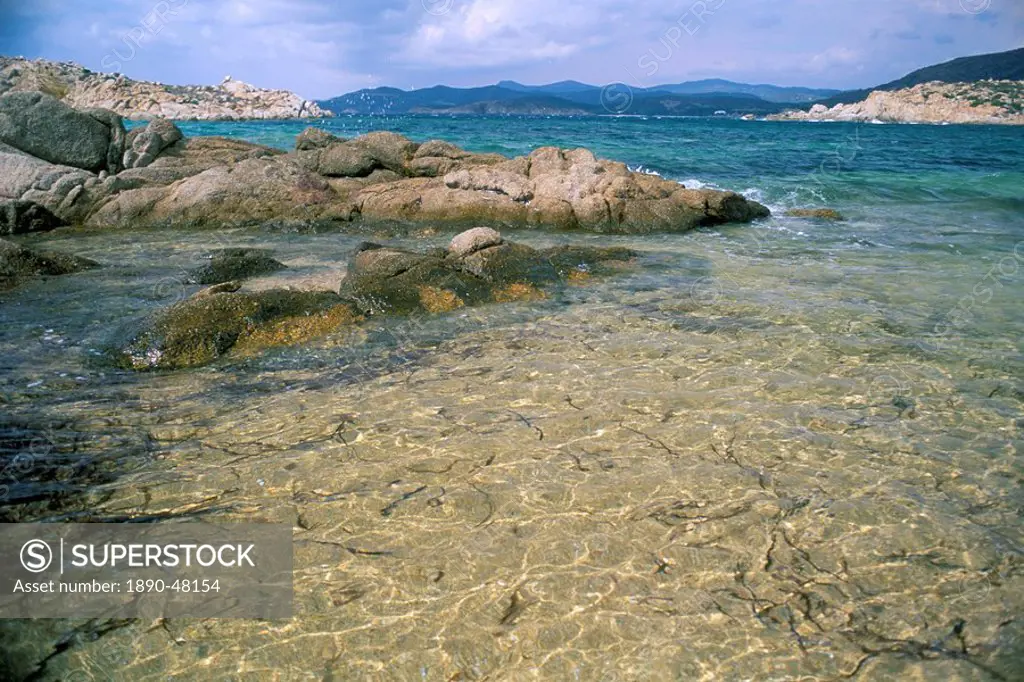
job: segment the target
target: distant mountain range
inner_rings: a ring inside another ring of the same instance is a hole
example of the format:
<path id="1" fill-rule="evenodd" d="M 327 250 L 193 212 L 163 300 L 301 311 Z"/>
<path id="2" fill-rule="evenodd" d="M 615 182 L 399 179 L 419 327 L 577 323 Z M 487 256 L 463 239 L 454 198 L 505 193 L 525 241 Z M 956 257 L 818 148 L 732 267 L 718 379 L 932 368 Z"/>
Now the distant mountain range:
<path id="1" fill-rule="evenodd" d="M 799 103 L 812 103 L 826 97 L 837 94 L 837 90 L 781 87 L 770 85 L 752 85 L 716 79 L 657 86 L 649 88 L 632 88 L 619 84 L 601 87 L 572 81 L 533 86 L 511 81 L 502 81 L 495 85 L 472 88 L 440 86 L 408 91 L 386 87 L 362 90 L 319 102 L 321 106 L 337 113 L 372 114 L 438 113 L 540 114 L 557 115 L 619 114 L 654 115 L 712 115 L 716 113 L 764 115 L 777 112 Z"/>
<path id="2" fill-rule="evenodd" d="M 775 103 L 785 103 L 814 102 L 842 91 L 831 89 L 818 89 L 799 87 L 783 87 L 765 84 L 754 85 L 719 79 L 707 79 L 676 84 L 659 85 L 649 88 L 634 88 L 633 93 L 645 95 L 677 94 L 688 95 L 721 94 L 748 95 Z M 563 97 L 575 95 L 580 96 L 603 88 L 574 81 L 564 81 L 548 85 L 534 86 L 523 85 L 514 81 L 501 81 L 497 85 L 502 88 L 524 92 L 549 94 Z"/>
<path id="3" fill-rule="evenodd" d="M 987 79 L 1024 80 L 1024 48 L 1006 52 L 961 58 L 919 70 L 892 82 L 870 89 L 849 91 L 741 83 L 718 79 L 711 79 L 641 88 L 631 88 L 621 84 L 597 86 L 570 80 L 535 86 L 507 80 L 489 86 L 470 88 L 439 86 L 409 91 L 387 87 L 366 89 L 318 102 L 320 106 L 337 114 L 395 114 L 418 113 L 453 114 L 593 115 L 608 114 L 702 116 L 719 114 L 764 116 L 795 108 L 807 108 L 819 102 L 829 106 L 863 100 L 874 90 L 898 90 L 929 81 L 972 82 Z"/>

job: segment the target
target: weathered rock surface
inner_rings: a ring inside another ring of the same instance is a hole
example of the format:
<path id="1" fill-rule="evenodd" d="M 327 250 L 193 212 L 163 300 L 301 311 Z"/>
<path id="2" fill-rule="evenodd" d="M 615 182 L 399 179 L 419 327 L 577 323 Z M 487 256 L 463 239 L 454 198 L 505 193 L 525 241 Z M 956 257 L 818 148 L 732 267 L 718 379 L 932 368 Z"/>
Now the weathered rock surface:
<path id="1" fill-rule="evenodd" d="M 256 293 L 237 292 L 213 293 L 188 299 L 156 314 L 143 322 L 117 350 L 119 364 L 134 369 L 172 369 L 197 366 L 208 363 L 234 348 L 248 345 L 257 348 L 296 342 L 326 333 L 342 325 L 354 322 L 359 318 L 349 305 L 336 294 L 320 292 L 302 292 L 286 290 L 270 290 Z"/>
<path id="2" fill-rule="evenodd" d="M 48 231 L 66 224 L 44 207 L 31 201 L 13 200 L 0 200 L 0 235 L 13 235 L 41 231 Z"/>
<path id="3" fill-rule="evenodd" d="M 23 279 L 36 276 L 55 276 L 69 274 L 99 266 L 96 262 L 86 258 L 58 253 L 31 250 L 7 240 L 0 239 L 0 289 L 6 289 L 16 285 Z"/>
<path id="4" fill-rule="evenodd" d="M 87 185 L 97 185 L 99 181 L 96 175 L 80 169 L 51 163 L 27 154 L 0 142 L 0 200 L 7 199 L 33 202 L 40 205 L 67 222 L 80 222 L 85 220 L 90 207 L 88 202 L 80 202 Z"/>
<path id="5" fill-rule="evenodd" d="M 807 111 L 793 110 L 769 116 L 769 120 L 832 121 L 940 123 L 968 123 L 1024 125 L 1024 82 L 988 80 L 970 83 L 954 83 L 930 82 L 895 91 L 874 90 L 861 102 L 837 105 L 831 108 L 817 103 Z"/>
<path id="6" fill-rule="evenodd" d="M 308 169 L 330 177 L 366 177 L 376 170 L 387 170 L 404 175 L 407 164 L 413 157 L 417 145 L 400 135 L 389 132 L 375 132 L 349 140 L 342 140 L 310 129 L 300 135 L 297 145 L 300 162 Z"/>
<path id="7" fill-rule="evenodd" d="M 335 143 L 343 143 L 345 140 L 329 133 L 321 128 L 313 127 L 309 127 L 297 136 L 295 147 L 296 151 L 304 151 L 323 148 Z"/>
<path id="8" fill-rule="evenodd" d="M 584 247 L 563 247 L 541 250 L 503 240 L 497 231 L 487 228 L 475 228 L 455 237 L 447 251 L 420 253 L 366 242 L 356 250 L 349 264 L 347 277 L 342 281 L 340 293 L 365 315 L 402 314 L 413 312 L 442 312 L 460 307 L 512 300 L 521 297 L 536 298 L 542 287 L 567 279 L 570 270 L 580 268 L 598 271 L 605 261 L 626 261 L 636 257 L 635 253 L 627 249 L 607 249 Z"/>
<path id="9" fill-rule="evenodd" d="M 123 124 L 122 116 L 108 109 L 100 108 L 87 108 L 80 110 L 105 126 L 109 132 L 110 141 L 108 146 L 105 166 L 99 172 L 116 173 L 124 168 L 123 157 L 128 138 L 128 134 Z"/>
<path id="10" fill-rule="evenodd" d="M 768 209 L 735 193 L 710 190 L 689 190 L 678 184 L 655 176 L 630 172 L 623 163 L 597 159 L 585 149 L 565 150 L 549 147 L 536 150 L 527 157 L 499 160 L 468 155 L 461 159 L 448 158 L 447 173 L 438 179 L 430 176 L 373 184 L 360 191 L 355 198 L 363 217 L 460 223 L 489 222 L 512 227 L 548 227 L 606 232 L 686 231 L 698 226 L 750 220 L 769 215 Z M 414 176 L 422 171 L 414 162 L 405 164 L 405 175 Z"/>
<path id="11" fill-rule="evenodd" d="M 110 181 L 113 186 L 127 180 L 131 182 L 125 190 L 100 199 L 86 222 L 93 225 L 149 224 L 153 225 L 212 226 L 283 219 L 314 219 L 326 217 L 349 220 L 353 206 L 336 195 L 323 177 L 304 170 L 288 159 L 278 156 L 265 156 L 258 154 L 250 158 L 224 165 L 210 165 L 207 158 L 193 164 L 183 163 L 160 164 L 163 158 L 128 178 L 122 178 L 129 170 Z"/>
<path id="12" fill-rule="evenodd" d="M 451 242 L 448 248 L 449 253 L 458 257 L 465 256 L 484 248 L 501 244 L 503 240 L 499 232 L 487 227 L 477 227 L 459 234 Z"/>
<path id="13" fill-rule="evenodd" d="M 109 156 L 118 156 L 111 150 L 112 144 L 116 148 L 117 137 L 122 145 L 124 130 L 119 118 L 106 116 L 106 122 L 87 112 L 79 111 L 52 97 L 36 92 L 14 92 L 0 96 L 0 141 L 37 158 L 53 163 L 93 171 L 108 169 Z M 118 136 L 113 135 L 110 126 L 115 122 L 120 128 Z"/>
<path id="14" fill-rule="evenodd" d="M 170 121 L 163 118 L 155 118 L 143 129 L 133 129 L 127 138 L 129 143 L 123 157 L 123 168 L 142 168 L 150 165 L 164 149 L 184 138 L 183 133 Z"/>
<path id="15" fill-rule="evenodd" d="M 279 271 L 286 268 L 284 264 L 274 259 L 269 250 L 250 248 L 231 248 L 217 251 L 210 255 L 210 262 L 192 271 L 189 275 L 189 281 L 194 284 L 211 285 L 243 280 Z"/>
<path id="16" fill-rule="evenodd" d="M 105 108 L 131 120 L 145 120 L 160 117 L 176 120 L 224 120 L 310 118 L 332 116 L 332 112 L 323 110 L 314 102 L 287 91 L 262 89 L 227 77 L 218 86 L 174 86 L 151 82 L 133 80 L 120 75 L 96 73 L 73 63 L 0 57 L 0 94 L 9 91 L 42 91 L 54 96 L 77 108 Z"/>
<path id="17" fill-rule="evenodd" d="M 500 241 L 461 255 L 438 249 L 425 254 L 364 242 L 353 254 L 338 293 L 285 290 L 241 291 L 239 280 L 214 285 L 177 304 L 142 321 L 117 348 L 116 355 L 122 365 L 136 369 L 171 369 L 203 365 L 231 351 L 254 352 L 266 347 L 298 343 L 357 323 L 367 316 L 442 313 L 470 305 L 543 299 L 545 286 L 573 279 L 572 273 L 600 271 L 605 264 L 620 264 L 637 256 L 631 250 L 567 246 L 539 251 L 524 245 Z M 464 236 L 460 243 L 473 242 L 473 236 Z"/>

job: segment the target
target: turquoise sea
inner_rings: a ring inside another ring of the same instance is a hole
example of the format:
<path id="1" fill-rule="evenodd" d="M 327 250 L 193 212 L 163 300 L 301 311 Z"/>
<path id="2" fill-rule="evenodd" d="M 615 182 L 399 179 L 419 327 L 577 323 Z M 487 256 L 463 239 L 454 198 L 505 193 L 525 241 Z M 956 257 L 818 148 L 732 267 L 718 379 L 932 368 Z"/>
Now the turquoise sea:
<path id="1" fill-rule="evenodd" d="M 474 151 L 519 155 L 543 145 L 581 147 L 688 185 L 736 190 L 771 207 L 770 219 L 677 235 L 611 236 L 533 231 L 505 235 L 528 244 L 622 244 L 642 253 L 634 270 L 567 289 L 542 302 L 485 307 L 428 318 L 376 321 L 357 332 L 184 372 L 133 374 L 114 369 L 104 352 L 121 325 L 193 293 L 181 276 L 214 247 L 263 246 L 289 266 L 288 277 L 340 278 L 347 253 L 366 236 L 352 226 L 333 231 L 287 231 L 271 226 L 210 232 L 65 230 L 24 240 L 94 258 L 105 268 L 0 293 L 0 396 L 5 450 L 29 452 L 28 465 L 5 469 L 5 518 L 54 520 L 201 519 L 290 522 L 295 530 L 296 616 L 288 621 L 0 622 L 14 671 L 35 670 L 33 679 L 432 680 L 1021 680 L 1024 672 L 1024 128 L 774 122 L 709 119 L 345 116 L 313 123 L 345 138 L 385 128 L 421 141 L 439 137 Z M 225 135 L 288 149 L 307 122 L 181 123 L 186 135 Z M 421 248 L 445 244 L 454 232 L 442 226 L 372 234 L 373 239 Z M 787 209 L 826 207 L 844 214 L 841 223 L 784 216 Z"/>

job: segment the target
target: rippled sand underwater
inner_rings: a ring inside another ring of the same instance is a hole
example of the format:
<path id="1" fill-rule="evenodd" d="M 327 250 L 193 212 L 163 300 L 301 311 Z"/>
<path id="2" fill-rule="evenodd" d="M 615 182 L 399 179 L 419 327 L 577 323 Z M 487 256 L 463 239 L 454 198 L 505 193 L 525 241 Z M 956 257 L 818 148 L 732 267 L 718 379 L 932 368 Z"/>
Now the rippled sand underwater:
<path id="1" fill-rule="evenodd" d="M 536 246 L 560 242 L 615 243 L 644 252 L 634 267 L 616 278 L 582 283 L 539 303 L 490 306 L 432 318 L 384 321 L 307 345 L 177 373 L 130 375 L 112 370 L 96 353 L 115 321 L 186 296 L 174 279 L 212 245 L 264 245 L 308 279 L 327 278 L 361 236 L 264 232 L 127 234 L 111 249 L 109 234 L 67 232 L 48 243 L 117 265 L 68 279 L 29 284 L 3 302 L 6 408 L 27 422 L 47 422 L 46 441 L 63 453 L 70 437 L 109 475 L 83 497 L 31 513 L 66 520 L 168 515 L 245 522 L 282 522 L 294 525 L 296 617 L 289 621 L 3 622 L 27 661 L 49 657 L 36 679 L 95 680 L 1012 680 L 1024 678 L 1021 457 L 1024 440 L 1024 326 L 1019 305 L 1024 269 L 1008 276 L 953 334 L 938 324 L 1006 252 L 953 259 L 926 249 L 894 257 L 883 241 L 808 241 L 813 231 L 857 234 L 859 228 L 775 219 L 759 227 L 637 238 L 517 233 L 514 238 Z M 445 242 L 443 234 L 392 240 L 418 246 Z"/>

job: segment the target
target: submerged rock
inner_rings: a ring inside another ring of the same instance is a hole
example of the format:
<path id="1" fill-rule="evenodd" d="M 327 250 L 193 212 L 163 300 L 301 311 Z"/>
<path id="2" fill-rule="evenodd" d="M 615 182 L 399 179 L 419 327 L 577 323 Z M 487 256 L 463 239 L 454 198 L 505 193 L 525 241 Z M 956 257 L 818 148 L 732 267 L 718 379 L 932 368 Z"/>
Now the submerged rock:
<path id="1" fill-rule="evenodd" d="M 630 260 L 637 254 L 627 249 L 607 249 L 584 247 L 559 247 L 543 250 L 505 241 L 497 231 L 489 228 L 475 228 L 454 237 L 447 251 L 420 253 L 368 243 L 357 248 L 349 264 L 347 277 L 342 282 L 340 293 L 366 315 L 405 314 L 412 312 L 441 312 L 467 306 L 523 299 L 536 299 L 541 287 L 569 279 L 569 269 L 588 263 L 595 267 L 608 260 Z M 571 268 L 563 267 L 572 262 Z"/>
<path id="2" fill-rule="evenodd" d="M 23 279 L 35 276 L 55 276 L 69 274 L 99 266 L 96 262 L 86 258 L 47 251 L 35 251 L 0 238 L 0 289 L 10 288 Z"/>
<path id="3" fill-rule="evenodd" d="M 438 248 L 425 254 L 367 242 L 355 249 L 339 293 L 284 290 L 242 292 L 238 281 L 225 282 L 203 290 L 192 297 L 145 319 L 116 350 L 121 365 L 135 369 L 173 369 L 203 365 L 229 352 L 255 352 L 266 347 L 299 343 L 360 322 L 364 316 L 444 313 L 471 305 L 545 299 L 544 286 L 573 279 L 570 274 L 581 267 L 589 271 L 607 262 L 631 260 L 637 254 L 622 248 L 559 247 L 540 251 L 524 245 L 506 242 L 494 231 L 483 232 L 478 229 L 455 238 L 452 243 L 467 244 L 485 235 L 487 246 L 461 255 Z"/>
<path id="4" fill-rule="evenodd" d="M 284 264 L 273 258 L 269 250 L 250 248 L 231 248 L 217 251 L 210 255 L 210 263 L 194 270 L 189 275 L 189 282 L 204 285 L 219 284 L 236 280 L 243 280 L 279 271 L 286 268 Z"/>
<path id="5" fill-rule="evenodd" d="M 845 217 L 840 213 L 834 209 L 822 208 L 817 209 L 791 209 L 786 211 L 785 215 L 789 217 L 810 218 L 815 219 L 835 221 L 844 221 Z"/>
<path id="6" fill-rule="evenodd" d="M 117 353 L 119 364 L 134 369 L 173 369 L 198 366 L 208 363 L 236 347 L 258 348 L 293 343 L 324 334 L 342 325 L 355 322 L 359 317 L 349 304 L 333 293 L 270 290 L 261 292 L 215 293 L 188 299 L 150 317 L 120 347 Z"/>
<path id="7" fill-rule="evenodd" d="M 636 257 L 637 253 L 625 247 L 584 247 L 572 245 L 564 245 L 545 249 L 543 253 L 556 269 L 561 277 L 568 278 L 579 277 L 580 274 L 607 274 L 616 270 Z"/>
<path id="8" fill-rule="evenodd" d="M 242 281 L 228 281 L 222 283 L 216 284 L 200 290 L 191 296 L 193 299 L 206 297 L 221 293 L 232 293 L 241 289 L 242 285 Z"/>

